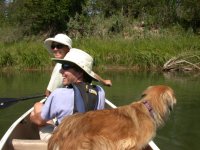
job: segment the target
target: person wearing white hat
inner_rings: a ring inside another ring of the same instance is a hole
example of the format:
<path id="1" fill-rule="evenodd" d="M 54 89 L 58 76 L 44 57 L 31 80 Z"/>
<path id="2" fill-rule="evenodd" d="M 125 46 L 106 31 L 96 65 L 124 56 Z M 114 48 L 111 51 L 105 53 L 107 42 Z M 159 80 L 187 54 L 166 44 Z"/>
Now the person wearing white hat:
<path id="1" fill-rule="evenodd" d="M 50 54 L 53 54 L 55 58 L 64 58 L 64 56 L 68 53 L 72 46 L 72 40 L 65 34 L 57 34 L 55 37 L 46 39 L 44 42 L 45 47 L 46 47 Z M 49 82 L 45 93 L 46 96 L 50 96 L 48 95 L 57 88 L 62 86 L 62 77 L 60 73 L 59 74 L 60 67 L 61 69 L 61 64 L 57 63 L 54 68 Z"/>
<path id="2" fill-rule="evenodd" d="M 34 109 L 31 113 L 30 118 L 31 121 L 40 126 L 43 126 L 48 124 L 52 124 L 51 120 L 56 117 L 57 119 L 57 123 L 59 124 L 65 116 L 71 115 L 77 112 L 87 112 L 85 111 L 104 109 L 105 103 L 105 93 L 102 87 L 95 85 L 91 85 L 92 80 L 98 80 L 95 75 L 92 69 L 93 67 L 93 58 L 87 53 L 79 49 L 72 48 L 63 59 L 52 58 L 52 60 L 62 65 L 60 72 L 62 75 L 63 80 L 62 82 L 65 87 L 55 89 L 49 96 L 44 104 L 38 102 L 34 105 Z M 47 134 L 47 138 L 43 140 L 49 141 L 48 140 L 51 135 Z"/>
<path id="3" fill-rule="evenodd" d="M 65 34 L 58 34 L 54 36 L 56 37 L 46 39 L 44 42 L 44 44 L 47 49 L 50 53 L 54 55 L 55 58 L 59 58 L 61 59 L 65 57 L 65 56 L 69 51 L 72 47 L 72 40 Z M 48 85 L 45 94 L 47 96 L 49 96 L 51 92 L 55 90 L 56 88 L 64 86 L 62 84 L 62 77 L 60 73 L 59 74 L 60 67 L 61 69 L 61 64 L 57 63 L 54 68 Z M 102 79 L 99 75 L 95 74 L 96 78 L 105 85 L 109 86 L 113 85 L 112 84 L 110 80 L 106 80 Z"/>

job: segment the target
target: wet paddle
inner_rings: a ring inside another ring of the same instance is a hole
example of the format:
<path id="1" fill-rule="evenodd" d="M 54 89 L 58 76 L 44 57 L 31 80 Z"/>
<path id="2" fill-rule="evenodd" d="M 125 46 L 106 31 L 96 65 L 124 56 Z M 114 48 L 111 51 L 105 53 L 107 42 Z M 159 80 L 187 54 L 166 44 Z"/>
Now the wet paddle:
<path id="1" fill-rule="evenodd" d="M 8 107 L 13 104 L 17 102 L 27 100 L 36 98 L 45 97 L 44 93 L 43 95 L 38 95 L 25 97 L 17 98 L 0 98 L 0 109 L 2 109 Z"/>

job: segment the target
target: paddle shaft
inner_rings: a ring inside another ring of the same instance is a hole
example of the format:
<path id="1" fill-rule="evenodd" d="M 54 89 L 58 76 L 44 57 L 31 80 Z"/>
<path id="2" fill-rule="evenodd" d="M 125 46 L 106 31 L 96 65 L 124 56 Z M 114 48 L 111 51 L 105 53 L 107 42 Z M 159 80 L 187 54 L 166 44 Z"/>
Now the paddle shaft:
<path id="1" fill-rule="evenodd" d="M 0 108 L 5 108 L 17 102 L 27 100 L 36 98 L 45 97 L 44 93 L 43 95 L 38 95 L 25 97 L 17 98 L 0 98 Z"/>

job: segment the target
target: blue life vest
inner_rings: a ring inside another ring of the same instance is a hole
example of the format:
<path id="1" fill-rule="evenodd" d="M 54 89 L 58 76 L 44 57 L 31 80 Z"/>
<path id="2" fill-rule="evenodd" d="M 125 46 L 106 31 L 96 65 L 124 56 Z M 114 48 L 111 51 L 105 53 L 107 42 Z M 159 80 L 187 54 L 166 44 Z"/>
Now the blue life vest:
<path id="1" fill-rule="evenodd" d="M 97 88 L 95 85 L 92 85 L 88 83 L 82 82 L 81 83 L 71 84 L 71 85 L 74 90 L 74 109 L 73 111 L 74 113 L 79 112 L 86 112 L 92 110 L 96 110 L 97 108 L 98 103 L 99 99 Z"/>

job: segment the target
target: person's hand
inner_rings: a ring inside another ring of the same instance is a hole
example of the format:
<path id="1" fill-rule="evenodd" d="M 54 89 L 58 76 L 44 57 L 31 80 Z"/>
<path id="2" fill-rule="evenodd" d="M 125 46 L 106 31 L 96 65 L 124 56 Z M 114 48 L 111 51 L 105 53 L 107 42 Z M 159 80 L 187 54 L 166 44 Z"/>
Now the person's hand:
<path id="1" fill-rule="evenodd" d="M 103 83 L 105 86 L 112 86 L 112 84 L 111 80 L 104 80 Z"/>
<path id="2" fill-rule="evenodd" d="M 46 97 L 47 97 L 52 93 L 48 90 L 46 90 L 45 93 Z"/>

